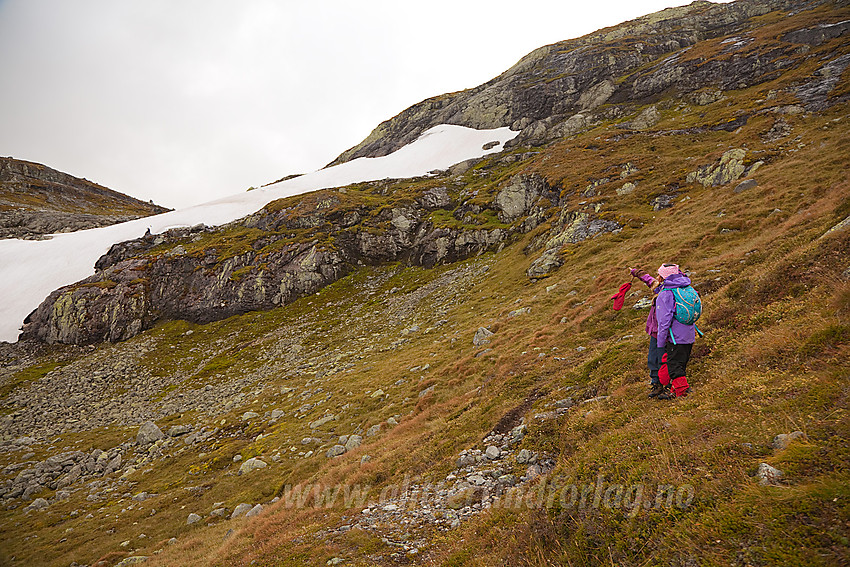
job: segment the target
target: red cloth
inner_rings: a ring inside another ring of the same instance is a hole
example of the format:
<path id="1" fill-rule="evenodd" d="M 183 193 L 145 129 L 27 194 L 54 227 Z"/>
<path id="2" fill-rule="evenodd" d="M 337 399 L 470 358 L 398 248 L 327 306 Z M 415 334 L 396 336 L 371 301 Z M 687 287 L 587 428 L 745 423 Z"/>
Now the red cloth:
<path id="1" fill-rule="evenodd" d="M 669 385 L 671 381 L 668 368 L 667 361 L 667 355 L 665 352 L 662 356 L 662 364 L 659 369 L 658 374 L 660 383 L 665 386 Z"/>
<path id="2" fill-rule="evenodd" d="M 684 376 L 673 379 L 672 382 L 671 387 L 676 397 L 680 397 L 687 396 L 689 385 L 685 376 Z"/>
<path id="3" fill-rule="evenodd" d="M 620 286 L 618 293 L 610 297 L 614 300 L 613 309 L 616 310 L 620 310 L 623 306 L 625 298 L 626 293 L 630 290 L 632 284 L 630 282 L 626 282 Z"/>

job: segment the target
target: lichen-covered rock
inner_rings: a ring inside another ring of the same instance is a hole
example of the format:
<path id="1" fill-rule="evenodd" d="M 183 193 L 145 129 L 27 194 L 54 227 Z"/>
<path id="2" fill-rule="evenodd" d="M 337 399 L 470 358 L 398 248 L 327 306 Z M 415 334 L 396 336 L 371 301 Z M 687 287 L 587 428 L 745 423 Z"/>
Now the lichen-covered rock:
<path id="1" fill-rule="evenodd" d="M 473 338 L 473 345 L 477 347 L 490 342 L 490 337 L 492 337 L 495 333 L 484 327 L 479 327 L 475 334 Z"/>
<path id="2" fill-rule="evenodd" d="M 756 475 L 761 485 L 778 485 L 784 476 L 784 473 L 778 469 L 766 463 L 760 463 L 760 464 Z"/>
<path id="3" fill-rule="evenodd" d="M 718 163 L 707 166 L 701 167 L 696 171 L 688 174 L 686 178 L 687 182 L 692 183 L 699 183 L 706 187 L 725 185 L 740 178 L 744 173 L 746 169 L 744 162 L 746 154 L 746 150 L 738 148 L 726 151 L 722 156 Z"/>
<path id="4" fill-rule="evenodd" d="M 539 198 L 544 195 L 552 195 L 553 191 L 542 177 L 538 175 L 519 174 L 511 178 L 507 185 L 499 191 L 494 200 L 494 204 L 500 211 L 500 219 L 504 222 L 513 222 L 528 212 Z"/>
<path id="5" fill-rule="evenodd" d="M 265 462 L 258 458 L 250 458 L 243 462 L 239 470 L 239 475 L 245 474 L 264 468 L 268 466 Z"/>

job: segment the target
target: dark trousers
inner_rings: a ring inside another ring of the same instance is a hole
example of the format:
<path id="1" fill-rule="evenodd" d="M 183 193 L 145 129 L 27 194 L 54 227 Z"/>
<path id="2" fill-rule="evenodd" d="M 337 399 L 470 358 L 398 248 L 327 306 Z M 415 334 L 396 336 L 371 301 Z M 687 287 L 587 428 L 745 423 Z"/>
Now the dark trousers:
<path id="1" fill-rule="evenodd" d="M 660 384 L 658 373 L 662 363 L 662 357 L 664 353 L 664 349 L 657 348 L 657 338 L 650 335 L 650 338 L 648 350 L 647 363 L 649 369 L 651 381 L 651 385 Z"/>
<path id="2" fill-rule="evenodd" d="M 686 371 L 687 364 L 689 360 L 693 344 L 672 344 L 668 342 L 665 346 L 667 357 L 667 363 L 669 375 L 671 380 L 684 376 L 687 376 Z"/>

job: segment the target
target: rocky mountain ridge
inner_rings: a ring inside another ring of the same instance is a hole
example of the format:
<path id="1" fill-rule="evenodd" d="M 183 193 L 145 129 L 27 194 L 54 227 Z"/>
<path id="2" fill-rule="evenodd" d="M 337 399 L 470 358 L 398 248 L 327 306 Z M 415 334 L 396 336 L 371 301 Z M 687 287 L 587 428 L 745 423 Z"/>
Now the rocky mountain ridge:
<path id="1" fill-rule="evenodd" d="M 156 214 L 167 212 L 166 208 L 136 199 L 84 179 L 77 178 L 36 163 L 6 157 L 0 159 L 0 238 L 38 238 L 46 234 L 75 231 L 105 226 Z"/>
<path id="2" fill-rule="evenodd" d="M 790 31 L 780 38 L 754 42 L 754 18 L 781 10 L 793 13 L 812 9 L 832 2 L 789 0 L 742 0 L 726 4 L 697 1 L 686 7 L 672 8 L 579 38 L 539 48 L 498 77 L 478 87 L 425 100 L 379 125 L 364 141 L 339 156 L 332 165 L 360 157 L 378 157 L 393 152 L 436 124 L 445 123 L 485 129 L 508 126 L 520 133 L 507 147 L 540 145 L 562 137 L 574 135 L 607 120 L 622 121 L 640 107 L 673 93 L 705 104 L 722 96 L 723 91 L 756 85 L 772 79 L 809 45 L 818 45 L 847 31 L 847 22 Z M 699 43 L 734 35 L 710 50 L 693 48 Z M 651 125 L 652 119 L 647 116 L 624 126 L 639 130 Z M 823 104 L 813 99 L 809 104 Z"/>

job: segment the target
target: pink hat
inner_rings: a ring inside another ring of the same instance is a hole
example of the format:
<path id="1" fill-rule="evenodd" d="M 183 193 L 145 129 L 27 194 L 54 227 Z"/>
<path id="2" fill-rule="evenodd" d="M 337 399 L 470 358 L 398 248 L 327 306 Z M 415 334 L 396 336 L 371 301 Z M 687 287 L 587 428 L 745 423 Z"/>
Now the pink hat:
<path id="1" fill-rule="evenodd" d="M 663 280 L 672 275 L 680 273 L 679 265 L 666 263 L 659 267 L 657 273 Z"/>

